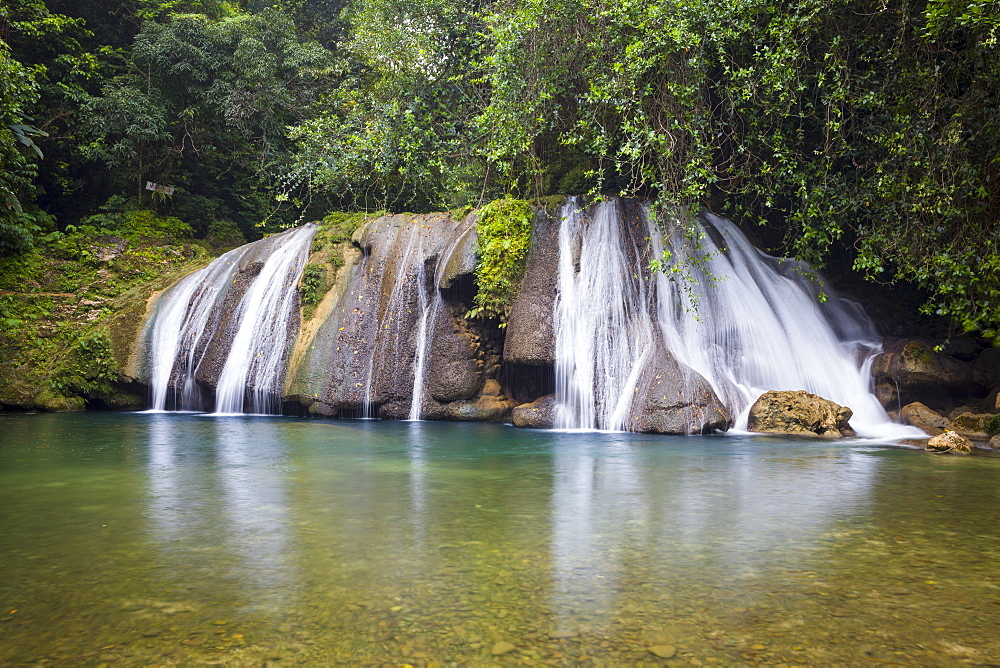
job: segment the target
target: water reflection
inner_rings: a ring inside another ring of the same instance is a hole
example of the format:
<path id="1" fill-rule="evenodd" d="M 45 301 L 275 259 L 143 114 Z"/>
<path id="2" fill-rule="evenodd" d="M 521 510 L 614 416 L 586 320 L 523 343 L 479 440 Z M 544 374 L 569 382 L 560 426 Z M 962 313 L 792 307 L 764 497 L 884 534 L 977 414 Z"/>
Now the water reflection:
<path id="1" fill-rule="evenodd" d="M 200 416 L 180 423 L 174 415 L 150 415 L 149 428 L 148 484 L 149 488 L 147 516 L 151 540 L 158 545 L 162 561 L 186 581 L 222 578 L 239 598 L 259 604 L 269 598 L 286 601 L 294 596 L 297 584 L 284 465 L 288 431 L 278 423 L 253 418 Z"/>
<path id="2" fill-rule="evenodd" d="M 849 449 L 821 448 L 814 453 L 755 452 L 752 440 L 711 442 L 699 450 L 681 447 L 668 454 L 623 436 L 623 442 L 608 444 L 608 436 L 600 436 L 595 444 L 570 443 L 554 449 L 552 503 L 553 607 L 568 621 L 606 615 L 631 588 L 625 580 L 639 572 L 665 586 L 695 569 L 716 573 L 727 581 L 752 579 L 780 568 L 811 569 L 814 554 L 824 546 L 823 536 L 842 518 L 863 516 L 869 504 L 881 460 Z"/>
<path id="3" fill-rule="evenodd" d="M 0 664 L 257 665 L 275 660 L 311 665 L 455 663 L 474 666 L 496 661 L 492 648 L 504 641 L 517 647 L 503 658 L 568 666 L 594 661 L 627 666 L 650 659 L 648 646 L 666 642 L 688 663 L 821 665 L 878 662 L 949 666 L 961 662 L 990 663 L 1000 652 L 995 630 L 1000 618 L 998 459 L 938 458 L 856 444 L 748 438 L 652 438 L 629 434 L 556 434 L 473 424 L 342 422 L 183 415 L 74 415 L 6 419 L 0 438 L 0 529 L 7 547 L 0 587 Z"/>

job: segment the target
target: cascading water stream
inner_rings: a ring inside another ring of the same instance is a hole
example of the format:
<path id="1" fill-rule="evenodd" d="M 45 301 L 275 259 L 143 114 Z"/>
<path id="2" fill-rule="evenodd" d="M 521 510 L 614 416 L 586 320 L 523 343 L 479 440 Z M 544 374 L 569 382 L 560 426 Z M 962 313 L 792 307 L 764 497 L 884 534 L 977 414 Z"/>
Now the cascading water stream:
<path id="1" fill-rule="evenodd" d="M 709 214 L 691 230 L 679 225 L 666 239 L 643 209 L 642 230 L 633 230 L 621 219 L 620 204 L 602 201 L 585 211 L 571 198 L 560 212 L 558 298 L 555 306 L 557 427 L 614 430 L 625 429 L 637 375 L 649 359 L 657 335 L 678 361 L 704 377 L 736 419 L 736 430 L 747 430 L 747 414 L 752 403 L 766 390 L 805 390 L 853 409 L 852 425 L 862 437 L 900 438 L 912 435 L 912 429 L 893 423 L 870 390 L 870 359 L 882 349 L 874 326 L 857 303 L 839 298 L 802 263 L 767 256 L 752 246 L 734 224 Z M 667 250 L 668 271 L 649 273 L 649 257 L 662 258 Z"/>
<path id="2" fill-rule="evenodd" d="M 244 409 L 244 400 L 247 396 L 253 413 L 278 413 L 284 364 L 289 342 L 288 330 L 294 316 L 295 287 L 307 257 L 315 225 L 306 226 L 238 248 L 219 257 L 208 266 L 186 277 L 160 299 L 151 325 L 150 352 L 151 405 L 153 410 L 165 410 L 172 391 L 174 408 L 181 410 L 203 410 L 196 378 L 210 344 L 216 337 L 231 336 L 225 361 L 217 382 L 215 410 L 221 413 L 241 413 Z M 231 315 L 224 313 L 223 307 L 242 267 L 257 254 L 268 253 Z"/>
<path id="3" fill-rule="evenodd" d="M 651 351 L 653 342 L 653 323 L 649 316 L 649 298 L 642 250 L 622 235 L 620 228 L 622 222 L 615 202 L 602 202 L 595 207 L 591 218 L 580 211 L 576 198 L 571 198 L 563 208 L 559 239 L 559 258 L 558 298 L 555 307 L 555 346 L 556 395 L 560 402 L 555 424 L 560 429 L 625 430 L 636 381 Z"/>
<path id="4" fill-rule="evenodd" d="M 433 296 L 428 298 L 426 286 L 425 266 L 421 263 L 417 276 L 419 303 L 421 314 L 418 324 L 417 339 L 415 350 L 414 369 L 414 379 L 411 403 L 408 418 L 410 420 L 419 420 L 423 396 L 424 380 L 426 373 L 427 360 L 430 356 L 433 335 L 427 331 L 433 329 L 433 324 L 442 300 L 439 289 L 433 285 Z"/>
<path id="5" fill-rule="evenodd" d="M 194 377 L 200 358 L 195 360 L 199 350 L 204 351 L 200 343 L 211 337 L 218 322 L 217 306 L 224 298 L 240 261 L 251 247 L 246 245 L 223 254 L 208 266 L 185 277 L 159 300 L 154 318 L 151 323 L 150 357 L 151 387 L 151 409 L 155 411 L 166 410 L 170 390 L 174 391 L 173 404 L 179 410 L 201 410 L 200 397 L 196 391 Z M 176 371 L 181 383 L 170 383 Z"/>
<path id="6" fill-rule="evenodd" d="M 853 409 L 852 425 L 861 436 L 896 437 L 909 435 L 909 429 L 893 423 L 870 389 L 870 359 L 881 351 L 881 343 L 874 325 L 857 303 L 839 297 L 804 263 L 768 256 L 752 246 L 735 225 L 714 215 L 704 214 L 705 223 L 691 234 L 678 225 L 668 241 L 672 265 L 688 280 L 670 281 L 666 274 L 658 274 L 659 308 L 658 317 L 669 347 L 679 360 L 704 375 L 736 417 L 735 430 L 746 430 L 749 407 L 766 390 L 805 390 Z M 655 225 L 650 231 L 655 254 L 662 254 L 663 240 Z"/>
<path id="7" fill-rule="evenodd" d="M 411 403 L 408 420 L 420 420 L 427 373 L 428 361 L 431 357 L 434 340 L 435 324 L 444 301 L 441 289 L 445 281 L 445 277 L 454 255 L 460 246 L 465 242 L 467 235 L 475 232 L 475 226 L 467 226 L 461 233 L 452 235 L 448 244 L 437 259 L 432 286 L 426 286 L 425 267 L 422 263 L 418 269 L 418 285 L 422 286 L 419 295 L 421 313 L 418 328 L 414 365 L 414 378 Z M 428 290 L 433 292 L 428 298 Z"/>
<path id="8" fill-rule="evenodd" d="M 239 323 L 230 351 L 219 378 L 216 393 L 216 413 L 242 413 L 247 398 L 254 414 L 272 414 L 280 412 L 281 381 L 289 343 L 287 332 L 290 319 L 295 316 L 295 288 L 308 257 L 310 244 L 316 229 L 315 225 L 305 225 L 287 234 L 287 238 L 267 259 L 256 278 L 239 303 L 235 316 Z"/>

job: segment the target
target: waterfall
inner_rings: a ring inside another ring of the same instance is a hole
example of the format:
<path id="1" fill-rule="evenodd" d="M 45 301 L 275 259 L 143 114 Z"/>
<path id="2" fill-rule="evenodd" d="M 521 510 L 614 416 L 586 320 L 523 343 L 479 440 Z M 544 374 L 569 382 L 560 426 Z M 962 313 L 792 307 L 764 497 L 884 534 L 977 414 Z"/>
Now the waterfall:
<path id="1" fill-rule="evenodd" d="M 202 367 L 213 353 L 221 357 L 216 384 L 215 411 L 223 413 L 242 413 L 247 402 L 254 413 L 279 413 L 285 360 L 290 340 L 290 329 L 297 325 L 295 309 L 295 288 L 308 255 L 315 225 L 307 225 L 233 250 L 217 258 L 208 266 L 186 277 L 159 299 L 150 325 L 149 352 L 152 410 L 164 410 L 170 405 L 179 410 L 203 410 L 198 379 L 203 375 L 215 375 Z"/>
<path id="2" fill-rule="evenodd" d="M 749 407 L 766 390 L 805 390 L 853 409 L 852 425 L 861 436 L 889 438 L 909 435 L 909 429 L 893 423 L 870 390 L 869 363 L 881 349 L 876 329 L 859 304 L 839 297 L 803 263 L 768 256 L 753 247 L 733 223 L 709 214 L 688 225 L 675 224 L 666 236 L 642 207 L 636 221 L 624 221 L 620 200 L 602 202 L 585 209 L 573 198 L 560 211 L 558 297 L 555 305 L 557 426 L 561 428 L 619 430 L 626 428 L 637 377 L 660 339 L 678 362 L 704 377 L 736 419 L 735 429 L 746 430 Z M 649 259 L 665 258 L 664 271 L 649 272 Z"/>
<path id="3" fill-rule="evenodd" d="M 746 430 L 749 407 L 766 390 L 805 390 L 853 409 L 852 425 L 861 436 L 892 437 L 908 430 L 892 423 L 870 388 L 870 359 L 881 351 L 881 342 L 874 324 L 857 303 L 840 297 L 805 263 L 770 256 L 753 247 L 733 222 L 705 213 L 694 230 L 676 224 L 664 240 L 657 226 L 651 226 L 651 242 L 658 257 L 667 248 L 672 270 L 657 275 L 658 317 L 669 347 L 679 360 L 704 375 L 736 417 L 735 429 Z"/>
<path id="4" fill-rule="evenodd" d="M 467 221 L 459 225 L 438 257 L 436 262 L 432 285 L 426 285 L 426 264 L 420 264 L 417 281 L 420 289 L 420 305 L 421 315 L 418 325 L 417 340 L 415 352 L 413 389 L 408 420 L 417 420 L 421 418 L 427 371 L 433 350 L 435 325 L 444 300 L 441 290 L 449 280 L 449 272 L 457 253 L 468 240 L 469 235 L 475 235 L 475 226 Z M 432 290 L 433 294 L 429 298 L 427 293 Z"/>
<path id="5" fill-rule="evenodd" d="M 166 410 L 168 397 L 178 410 L 201 410 L 200 397 L 196 390 L 194 376 L 205 348 L 198 344 L 211 337 L 218 323 L 218 304 L 225 296 L 241 259 L 251 249 L 248 244 L 223 254 L 208 266 L 187 276 L 159 299 L 151 325 L 150 357 L 151 393 L 151 409 L 158 411 Z M 176 370 L 181 382 L 171 382 Z"/>
<path id="6" fill-rule="evenodd" d="M 280 412 L 281 383 L 289 341 L 287 332 L 291 319 L 296 316 L 296 286 L 309 254 L 310 244 L 316 229 L 314 225 L 307 225 L 287 233 L 287 238 L 270 256 L 241 300 L 234 315 L 239 324 L 219 379 L 216 394 L 216 413 L 243 413 L 245 394 L 250 401 L 253 413 L 273 414 Z"/>
<path id="7" fill-rule="evenodd" d="M 430 356 L 433 343 L 433 326 L 442 301 L 440 291 L 435 283 L 433 287 L 434 295 L 428 298 L 426 285 L 425 267 L 421 263 L 417 276 L 417 282 L 420 287 L 419 294 L 419 306 L 421 314 L 418 324 L 417 339 L 415 349 L 413 388 L 408 420 L 419 420 L 421 416 L 421 410 L 427 361 Z"/>
<path id="8" fill-rule="evenodd" d="M 555 307 L 555 348 L 556 394 L 560 401 L 555 423 L 558 428 L 579 429 L 625 430 L 636 381 L 650 354 L 654 338 L 654 323 L 649 316 L 650 304 L 647 260 L 634 235 L 624 234 L 616 201 L 598 203 L 590 216 L 580 210 L 576 199 L 572 198 L 563 206 L 559 240 L 558 298 Z"/>

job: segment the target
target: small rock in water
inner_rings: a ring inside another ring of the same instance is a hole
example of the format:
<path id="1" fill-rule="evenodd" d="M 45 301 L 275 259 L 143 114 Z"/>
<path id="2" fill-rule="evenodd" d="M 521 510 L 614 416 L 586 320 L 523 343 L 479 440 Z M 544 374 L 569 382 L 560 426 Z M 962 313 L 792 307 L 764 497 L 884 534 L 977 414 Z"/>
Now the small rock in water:
<path id="1" fill-rule="evenodd" d="M 660 658 L 667 659 L 672 658 L 676 653 L 676 647 L 669 645 L 656 645 L 648 648 L 648 651 Z"/>
<path id="2" fill-rule="evenodd" d="M 555 630 L 549 633 L 548 637 L 552 639 L 563 639 L 575 637 L 579 634 L 575 631 L 564 629 L 560 630 Z"/>
<path id="3" fill-rule="evenodd" d="M 963 454 L 970 453 L 973 447 L 971 442 L 968 438 L 950 430 L 933 437 L 926 444 L 925 449 L 932 452 Z"/>
<path id="4" fill-rule="evenodd" d="M 497 656 L 505 654 L 510 652 L 516 649 L 515 645 L 505 641 L 500 641 L 494 644 L 491 651 L 492 655 Z"/>

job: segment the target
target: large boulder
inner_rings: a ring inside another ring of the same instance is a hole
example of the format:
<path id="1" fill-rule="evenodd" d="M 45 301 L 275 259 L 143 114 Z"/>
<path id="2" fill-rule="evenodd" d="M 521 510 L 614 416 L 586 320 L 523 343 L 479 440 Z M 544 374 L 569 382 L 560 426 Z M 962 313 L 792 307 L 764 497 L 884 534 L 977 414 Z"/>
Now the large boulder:
<path id="1" fill-rule="evenodd" d="M 956 416 L 952 421 L 954 431 L 972 440 L 980 440 L 985 441 L 990 439 L 992 433 L 996 431 L 999 415 L 991 413 L 970 413 L 966 412 Z"/>
<path id="2" fill-rule="evenodd" d="M 853 413 L 851 409 L 803 390 L 798 391 L 769 391 L 760 396 L 750 409 L 748 420 L 748 428 L 751 432 L 826 438 L 836 438 L 856 435 L 848 422 Z"/>
<path id="3" fill-rule="evenodd" d="M 483 384 L 478 338 L 465 325 L 465 321 L 450 305 L 445 303 L 438 309 L 434 322 L 430 324 L 433 337 L 427 367 L 426 387 L 433 399 L 439 402 L 445 403 L 473 398 Z"/>
<path id="4" fill-rule="evenodd" d="M 481 396 L 474 400 L 465 400 L 453 402 L 447 405 L 448 419 L 459 421 L 474 422 L 501 422 L 511 408 L 513 404 L 503 398 L 492 396 Z"/>
<path id="5" fill-rule="evenodd" d="M 962 361 L 950 355 L 936 352 L 933 346 L 923 341 L 913 340 L 893 343 L 873 361 L 872 373 L 876 396 L 887 410 L 894 411 L 907 404 L 921 402 L 937 410 L 946 412 L 957 406 L 985 396 L 988 391 L 989 377 L 981 366 Z"/>
<path id="6" fill-rule="evenodd" d="M 555 339 L 553 325 L 553 306 L 556 302 L 560 256 L 558 237 L 560 221 L 540 209 L 535 216 L 532 234 L 532 240 L 525 271 L 518 294 L 511 308 L 507 325 L 503 356 L 505 362 L 518 364 L 545 365 L 553 363 L 555 354 Z"/>
<path id="7" fill-rule="evenodd" d="M 660 341 L 652 357 L 653 361 L 644 368 L 638 380 L 627 427 L 631 431 L 646 433 L 677 434 L 697 434 L 728 430 L 732 425 L 732 417 L 705 378 L 679 363 Z"/>
<path id="8" fill-rule="evenodd" d="M 973 447 L 972 442 L 967 438 L 953 431 L 948 431 L 930 438 L 924 448 L 928 451 L 938 453 L 967 454 L 971 452 Z"/>
<path id="9" fill-rule="evenodd" d="M 515 408 L 512 413 L 512 421 L 515 426 L 525 428 L 548 429 L 553 428 L 555 421 L 555 413 L 557 406 L 555 395 L 547 395 L 527 404 L 523 404 Z"/>
<path id="10" fill-rule="evenodd" d="M 952 429 L 952 425 L 949 419 L 920 402 L 913 402 L 903 407 L 900 411 L 900 421 L 919 428 L 931 436 L 940 434 L 947 430 Z"/>

